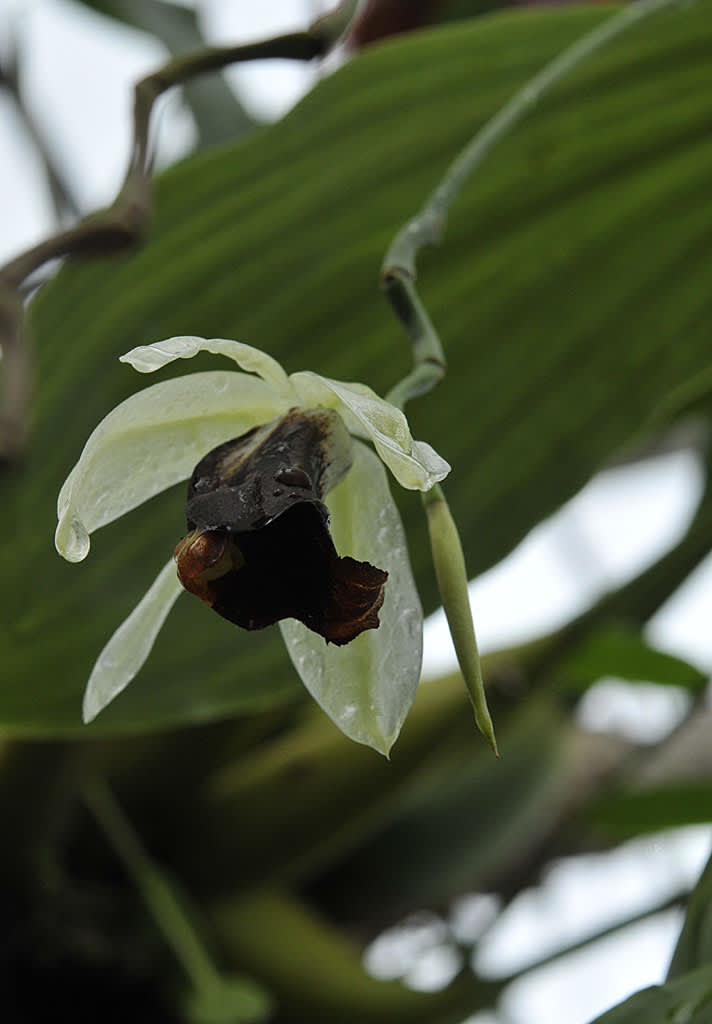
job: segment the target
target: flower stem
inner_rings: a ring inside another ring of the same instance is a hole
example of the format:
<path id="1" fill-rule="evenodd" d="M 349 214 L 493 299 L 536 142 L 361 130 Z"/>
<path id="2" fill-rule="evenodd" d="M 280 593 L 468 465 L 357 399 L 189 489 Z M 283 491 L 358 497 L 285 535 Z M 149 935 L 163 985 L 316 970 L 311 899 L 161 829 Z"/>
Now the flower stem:
<path id="1" fill-rule="evenodd" d="M 392 389 L 389 400 L 402 408 L 407 401 L 432 389 L 444 377 L 445 361 L 439 339 L 415 288 L 417 252 L 424 246 L 439 243 L 444 232 L 450 207 L 465 183 L 486 157 L 533 109 L 548 92 L 590 56 L 640 22 L 661 10 L 680 2 L 680 0 L 637 0 L 581 37 L 541 69 L 478 131 L 452 162 L 436 187 L 418 213 L 401 228 L 388 248 L 381 270 L 382 283 L 387 297 L 413 344 L 413 370 Z"/>
<path id="2" fill-rule="evenodd" d="M 112 847 L 141 893 L 153 919 L 196 989 L 207 989 L 219 980 L 218 972 L 204 947 L 172 885 L 156 867 L 142 845 L 133 827 L 105 782 L 95 779 L 83 789 L 85 802 L 102 828 Z"/>
<path id="3" fill-rule="evenodd" d="M 439 337 L 417 293 L 413 279 L 407 276 L 394 274 L 383 279 L 387 296 L 397 315 L 401 320 L 411 341 L 414 360 L 413 370 L 392 388 L 385 398 L 401 410 L 408 400 L 431 390 L 444 377 L 446 370 L 446 360 Z"/>

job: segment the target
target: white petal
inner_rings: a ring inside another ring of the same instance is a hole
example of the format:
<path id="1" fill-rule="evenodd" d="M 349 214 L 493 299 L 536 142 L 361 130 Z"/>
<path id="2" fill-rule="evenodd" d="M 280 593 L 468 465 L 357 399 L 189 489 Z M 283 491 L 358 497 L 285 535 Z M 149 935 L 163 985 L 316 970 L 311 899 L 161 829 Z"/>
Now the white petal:
<path id="1" fill-rule="evenodd" d="M 178 359 L 189 359 L 203 351 L 225 356 L 231 359 L 247 372 L 256 374 L 294 403 L 294 397 L 288 376 L 278 362 L 266 353 L 254 347 L 230 339 L 205 339 L 194 336 L 179 336 L 145 346 L 137 347 L 120 357 L 120 361 L 130 364 L 137 371 L 143 373 L 153 372 Z"/>
<path id="2" fill-rule="evenodd" d="M 335 381 L 307 371 L 293 374 L 290 379 L 303 405 L 322 405 L 336 409 L 343 417 L 349 430 L 357 435 L 371 439 L 378 453 L 401 485 L 409 489 L 425 491 L 446 477 L 451 467 L 427 443 L 413 440 L 406 417 L 403 412 L 380 397 L 365 385 Z"/>
<path id="3" fill-rule="evenodd" d="M 57 550 L 69 561 L 81 561 L 89 552 L 89 534 L 179 481 L 188 478 L 198 461 L 217 445 L 236 437 L 286 411 L 290 404 L 259 378 L 233 371 L 214 371 L 193 374 L 154 385 L 132 396 L 115 408 L 95 429 L 60 492 L 57 509 L 59 522 L 55 539 Z"/>
<path id="4" fill-rule="evenodd" d="M 294 619 L 279 623 L 291 658 L 309 692 L 346 735 L 387 755 L 398 734 L 414 698 L 420 674 L 422 653 L 422 610 L 411 570 L 403 528 L 380 460 L 367 447 L 356 442 L 354 465 L 343 482 L 328 496 L 332 534 L 339 554 L 366 560 L 389 573 L 379 629 L 366 631 L 346 646 L 327 645 L 323 639 Z"/>
<path id="5" fill-rule="evenodd" d="M 118 628 L 100 654 L 89 678 L 83 701 L 83 719 L 87 724 L 122 691 L 138 673 L 149 655 L 158 633 L 177 598 L 184 591 L 177 576 L 175 563 L 172 559 L 162 570 L 146 594 L 124 622 Z"/>

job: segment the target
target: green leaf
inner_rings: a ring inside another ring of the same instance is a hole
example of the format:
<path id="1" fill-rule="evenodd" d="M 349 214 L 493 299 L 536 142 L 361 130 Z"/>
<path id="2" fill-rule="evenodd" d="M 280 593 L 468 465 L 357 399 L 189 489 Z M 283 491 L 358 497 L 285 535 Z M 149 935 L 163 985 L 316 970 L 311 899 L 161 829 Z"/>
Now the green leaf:
<path id="1" fill-rule="evenodd" d="M 0 721 L 5 730 L 35 734 L 79 732 L 81 693 L 98 651 L 144 593 L 172 545 L 183 535 L 182 488 L 164 493 L 97 534 L 89 561 L 81 566 L 64 565 L 51 549 L 56 494 L 91 431 L 114 405 L 136 390 L 134 375 L 114 362 L 127 349 L 176 334 L 232 337 L 265 348 L 292 370 L 306 367 L 338 379 L 363 381 L 382 394 L 409 367 L 409 352 L 378 291 L 377 271 L 387 244 L 477 127 L 540 67 L 607 13 L 579 8 L 505 13 L 375 46 L 319 85 L 284 121 L 235 146 L 202 154 L 165 174 L 157 191 L 157 218 L 148 245 L 119 259 L 65 267 L 34 304 L 37 385 L 32 446 L 26 460 L 5 483 L 0 518 L 3 591 L 0 600 Z M 709 366 L 709 323 L 712 270 L 709 260 L 712 92 L 708 89 L 712 7 L 702 3 L 657 16 L 581 68 L 493 156 L 457 201 L 445 244 L 422 259 L 422 295 L 445 343 L 451 371 L 442 386 L 411 408 L 412 429 L 454 465 L 447 492 L 471 573 L 481 572 L 507 553 L 533 525 L 565 501 L 622 446 L 641 433 L 660 404 Z M 179 602 L 138 680 L 86 731 L 86 735 L 210 719 L 298 698 L 303 692 L 274 630 L 247 636 L 194 602 Z M 405 494 L 399 498 L 423 604 L 430 611 L 437 601 L 420 502 Z M 201 370 L 216 365 L 201 355 Z"/>
<path id="2" fill-rule="evenodd" d="M 273 1009 L 269 998 L 260 987 L 247 978 L 231 976 L 220 976 L 208 987 L 195 990 L 190 995 L 184 1008 L 188 1020 L 194 1024 L 250 1024 L 268 1019 Z"/>
<path id="3" fill-rule="evenodd" d="M 507 6 L 507 0 L 445 0 L 444 3 L 433 5 L 436 9 L 431 16 L 433 20 L 440 21 L 460 20 L 473 17 L 488 11 L 502 8 Z"/>
<path id="4" fill-rule="evenodd" d="M 234 975 L 221 975 L 215 967 L 194 919 L 195 915 L 191 902 L 179 882 L 161 865 L 152 860 L 129 819 L 107 785 L 98 779 L 86 784 L 83 794 L 85 801 L 103 830 L 106 838 L 141 894 L 154 923 L 182 969 L 192 988 L 187 1000 L 189 1019 L 199 1024 L 243 1024 L 264 1019 L 271 1009 L 271 1000 L 265 991 L 250 979 Z"/>
<path id="5" fill-rule="evenodd" d="M 685 921 L 675 949 L 668 973 L 668 980 L 674 979 L 697 967 L 707 965 L 709 970 L 712 965 L 712 856 L 689 899 Z"/>
<path id="6" fill-rule="evenodd" d="M 377 980 L 366 972 L 358 944 L 288 894 L 272 887 L 261 887 L 243 895 L 220 901 L 211 914 L 211 922 L 217 932 L 226 956 L 241 969 L 256 977 L 274 996 L 282 1018 L 296 1024 L 385 1024 L 396 1020 L 400 1024 L 460 1024 L 466 1014 L 492 1005 L 502 988 L 502 982 L 480 980 L 472 972 L 464 971 L 449 985 L 436 992 L 413 992 L 398 982 Z"/>
<path id="7" fill-rule="evenodd" d="M 391 920 L 426 906 L 441 906 L 465 890 L 486 891 L 527 859 L 527 852 L 538 848 L 570 801 L 578 780 L 590 774 L 590 766 L 550 694 L 524 701 L 512 715 L 497 721 L 501 761 L 496 761 L 478 737 L 474 736 L 464 700 L 460 722 L 431 737 L 430 747 L 421 754 L 419 769 L 411 772 L 408 786 L 401 786 L 389 815 L 351 856 L 347 855 L 319 883 L 317 896 L 329 913 L 352 922 Z M 414 710 L 417 715 L 421 701 L 435 700 L 431 690 L 450 680 L 432 680 L 421 688 Z M 393 752 L 393 771 L 399 771 L 399 743 Z M 404 726 L 402 742 L 408 744 L 410 720 Z"/>
<path id="8" fill-rule="evenodd" d="M 206 46 L 195 11 L 183 6 L 161 0 L 80 0 L 83 4 L 113 19 L 123 22 L 157 37 L 173 55 L 200 49 Z M 240 138 L 254 127 L 254 122 L 244 109 L 222 76 L 211 75 L 184 86 L 184 96 L 195 118 L 201 145 L 209 146 Z"/>
<path id="9" fill-rule="evenodd" d="M 682 659 L 659 650 L 647 643 L 640 632 L 622 623 L 608 623 L 602 625 L 586 636 L 579 646 L 571 652 L 557 669 L 558 684 L 566 691 L 581 693 L 600 678 L 613 677 L 631 682 L 644 682 L 683 687 L 697 693 L 704 689 L 708 681 L 707 676 L 698 669 Z"/>
<path id="10" fill-rule="evenodd" d="M 688 973 L 661 986 L 652 986 L 637 993 L 619 1005 L 596 1019 L 592 1024 L 710 1024 L 712 1020 L 712 969 L 706 967 Z"/>
<path id="11" fill-rule="evenodd" d="M 237 757 L 232 747 L 209 786 L 209 797 L 193 810 L 191 835 L 200 835 L 200 843 L 185 843 L 186 860 L 180 862 L 181 872 L 202 892 L 218 899 L 234 889 L 234 879 L 239 876 L 242 886 L 261 885 L 268 879 L 290 884 L 304 882 L 401 816 L 431 777 L 433 764 L 445 758 L 446 768 L 436 775 L 437 793 L 461 786 L 461 776 L 475 774 L 472 790 L 484 792 L 492 779 L 493 758 L 474 733 L 466 695 L 459 675 L 451 675 L 421 687 L 389 762 L 365 746 L 348 741 L 313 704 L 288 730 L 265 739 Z M 529 762 L 527 782 L 536 775 Z M 204 851 L 207 846 L 213 854 L 206 863 Z M 297 790 L 289 782 L 299 778 Z"/>
<path id="12" fill-rule="evenodd" d="M 666 785 L 635 792 L 612 792 L 600 798 L 590 807 L 587 816 L 595 827 L 609 837 L 620 839 L 686 825 L 712 822 L 712 783 L 692 781 Z"/>

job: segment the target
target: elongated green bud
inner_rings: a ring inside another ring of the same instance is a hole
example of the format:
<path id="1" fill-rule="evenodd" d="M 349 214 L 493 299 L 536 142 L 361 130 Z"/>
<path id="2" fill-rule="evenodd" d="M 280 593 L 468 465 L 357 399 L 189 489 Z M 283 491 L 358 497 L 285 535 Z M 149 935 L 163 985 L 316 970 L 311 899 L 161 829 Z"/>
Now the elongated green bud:
<path id="1" fill-rule="evenodd" d="M 437 484 L 422 496 L 426 511 L 433 559 L 439 590 L 460 668 L 472 702 L 477 727 L 488 740 L 495 755 L 499 757 L 494 730 L 486 700 L 478 650 L 467 589 L 467 576 L 463 552 L 458 531 L 441 487 Z"/>

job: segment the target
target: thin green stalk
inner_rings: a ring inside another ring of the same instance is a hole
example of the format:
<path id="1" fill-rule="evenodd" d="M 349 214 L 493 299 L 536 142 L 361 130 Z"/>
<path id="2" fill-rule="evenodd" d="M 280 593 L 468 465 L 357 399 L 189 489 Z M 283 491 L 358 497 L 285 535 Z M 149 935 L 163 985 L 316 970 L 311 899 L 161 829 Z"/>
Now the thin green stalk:
<path id="1" fill-rule="evenodd" d="M 83 789 L 85 802 L 102 828 L 112 847 L 143 897 L 153 919 L 197 990 L 206 990 L 220 983 L 220 976 L 190 920 L 172 885 L 154 864 L 142 845 L 133 827 L 105 782 L 95 779 Z"/>
<path id="2" fill-rule="evenodd" d="M 411 341 L 414 365 L 412 371 L 392 388 L 385 398 L 401 410 L 408 400 L 431 390 L 444 377 L 446 370 L 446 360 L 439 337 L 417 293 L 414 282 L 411 278 L 395 274 L 385 278 L 385 288 L 388 299 L 402 323 Z"/>
<path id="3" fill-rule="evenodd" d="M 387 296 L 412 341 L 416 338 L 420 343 L 413 348 L 414 369 L 391 392 L 401 408 L 409 400 L 431 389 L 442 379 L 445 364 L 440 343 L 413 284 L 417 276 L 416 257 L 421 247 L 439 242 L 445 229 L 449 208 L 465 183 L 486 157 L 532 110 L 548 92 L 590 56 L 648 17 L 681 0 L 637 0 L 586 34 L 557 56 L 532 78 L 474 136 L 452 163 L 419 212 L 398 232 L 387 251 L 382 268 L 382 282 Z"/>

